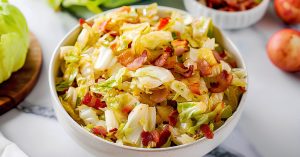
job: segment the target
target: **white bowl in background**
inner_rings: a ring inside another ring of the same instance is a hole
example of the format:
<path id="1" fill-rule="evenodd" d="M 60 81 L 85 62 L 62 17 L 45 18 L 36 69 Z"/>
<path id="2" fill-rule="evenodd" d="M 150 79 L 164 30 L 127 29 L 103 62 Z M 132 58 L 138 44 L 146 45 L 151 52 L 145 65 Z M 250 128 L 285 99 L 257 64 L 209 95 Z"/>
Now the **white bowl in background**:
<path id="1" fill-rule="evenodd" d="M 78 25 L 68 33 L 57 46 L 52 56 L 49 71 L 49 82 L 52 98 L 52 103 L 58 120 L 61 125 L 74 141 L 91 153 L 97 156 L 106 157 L 110 156 L 113 157 L 181 157 L 185 156 L 194 157 L 199 157 L 205 155 L 220 144 L 232 131 L 238 122 L 244 108 L 245 103 L 246 93 L 243 94 L 239 106 L 232 116 L 218 129 L 214 133 L 214 138 L 210 140 L 210 139 L 203 138 L 189 144 L 172 147 L 151 149 L 143 148 L 138 148 L 127 146 L 121 146 L 103 139 L 87 131 L 72 119 L 60 103 L 55 87 L 55 78 L 58 73 L 61 60 L 59 59 L 60 47 L 62 46 L 74 44 L 81 29 L 79 25 Z M 216 26 L 215 28 L 216 40 L 236 58 L 238 66 L 246 70 L 244 61 L 240 53 L 234 44 L 226 37 L 222 33 Z M 186 16 L 192 18 L 189 14 L 181 10 L 167 7 L 161 7 L 160 5 L 159 10 L 160 14 L 166 11 L 176 11 Z M 103 14 L 112 11 L 112 10 L 101 13 Z M 87 21 L 94 19 L 97 16 L 95 16 Z M 142 6 L 133 6 L 137 8 Z"/>
<path id="2" fill-rule="evenodd" d="M 267 9 L 270 0 L 264 0 L 257 6 L 251 9 L 243 11 L 235 12 L 230 12 L 222 11 L 211 8 L 208 7 L 203 4 L 200 3 L 195 0 L 184 0 L 184 4 L 186 9 L 190 14 L 196 18 L 200 16 L 202 16 L 211 17 L 215 25 L 216 25 L 224 29 L 238 29 L 247 27 L 252 25 L 259 21 L 264 15 Z"/>

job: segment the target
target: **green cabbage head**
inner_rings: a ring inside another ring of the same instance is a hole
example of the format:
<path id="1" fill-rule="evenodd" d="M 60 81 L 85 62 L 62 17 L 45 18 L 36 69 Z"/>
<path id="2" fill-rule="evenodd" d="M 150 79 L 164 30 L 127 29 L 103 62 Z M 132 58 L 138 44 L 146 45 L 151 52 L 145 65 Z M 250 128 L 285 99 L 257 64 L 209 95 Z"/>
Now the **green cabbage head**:
<path id="1" fill-rule="evenodd" d="M 0 83 L 6 80 L 10 77 L 12 73 L 20 69 L 24 64 L 26 57 L 29 44 L 29 30 L 25 19 L 22 13 L 14 6 L 10 4 L 4 0 L 0 0 Z"/>

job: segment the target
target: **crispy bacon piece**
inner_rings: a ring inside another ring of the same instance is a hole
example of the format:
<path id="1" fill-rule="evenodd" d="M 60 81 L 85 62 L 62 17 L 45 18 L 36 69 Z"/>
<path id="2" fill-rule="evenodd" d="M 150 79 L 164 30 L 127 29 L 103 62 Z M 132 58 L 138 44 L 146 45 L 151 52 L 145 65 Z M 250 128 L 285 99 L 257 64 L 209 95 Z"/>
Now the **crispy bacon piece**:
<path id="1" fill-rule="evenodd" d="M 159 58 L 155 60 L 154 65 L 156 66 L 160 66 L 161 67 L 165 65 L 167 61 L 170 56 L 168 53 L 163 53 Z"/>
<path id="2" fill-rule="evenodd" d="M 156 130 L 154 130 L 150 132 L 147 131 L 143 131 L 141 134 L 142 143 L 144 146 L 148 146 L 150 142 L 155 142 L 156 144 L 159 140 L 160 136 L 158 131 Z"/>
<path id="3" fill-rule="evenodd" d="M 209 91 L 213 93 L 217 93 L 224 92 L 230 85 L 232 81 L 233 77 L 231 74 L 230 74 L 225 70 L 223 70 L 220 74 L 215 77 L 215 82 L 210 82 L 210 86 Z"/>
<path id="4" fill-rule="evenodd" d="M 109 130 L 109 132 L 114 133 L 118 131 L 118 129 L 116 128 L 112 128 L 114 129 Z"/>
<path id="5" fill-rule="evenodd" d="M 242 11 L 250 9 L 257 6 L 260 3 L 258 3 L 253 0 L 206 0 L 206 4 L 208 7 L 220 10 L 227 11 Z M 201 0 L 197 0 L 199 1 Z"/>
<path id="6" fill-rule="evenodd" d="M 174 66 L 177 62 L 177 56 L 171 56 L 173 57 L 169 57 L 166 62 L 163 66 L 163 67 L 167 69 L 171 69 L 175 67 Z"/>
<path id="7" fill-rule="evenodd" d="M 107 106 L 106 103 L 101 101 L 100 98 L 97 97 L 92 95 L 89 91 L 84 97 L 81 102 L 81 103 L 86 105 L 90 107 L 92 107 L 96 109 L 105 108 Z"/>
<path id="8" fill-rule="evenodd" d="M 166 125 L 163 129 L 163 130 L 159 132 L 158 130 L 154 130 L 150 132 L 148 131 L 143 131 L 141 134 L 142 144 L 145 146 L 147 146 L 151 143 L 149 142 L 153 142 L 156 143 L 156 147 L 158 148 L 165 144 L 168 140 L 169 136 L 170 138 L 171 132 L 169 130 L 169 125 Z"/>
<path id="9" fill-rule="evenodd" d="M 101 137 L 106 137 L 107 133 L 106 129 L 102 126 L 97 126 L 93 128 L 92 127 L 91 131 L 93 134 L 103 136 Z"/>
<path id="10" fill-rule="evenodd" d="M 184 77 L 187 78 L 192 76 L 194 67 L 195 66 L 191 65 L 187 68 L 181 63 L 176 63 L 174 66 L 174 70 L 175 72 L 180 74 Z"/>
<path id="11" fill-rule="evenodd" d="M 183 54 L 185 52 L 189 51 L 188 41 L 186 40 L 181 40 L 176 39 L 175 41 L 174 39 L 171 43 L 172 46 L 174 50 L 174 54 L 177 56 L 179 56 Z"/>
<path id="12" fill-rule="evenodd" d="M 200 130 L 204 135 L 205 137 L 209 139 L 213 139 L 214 135 L 213 131 L 211 130 L 208 124 L 204 124 L 200 126 Z"/>
<path id="13" fill-rule="evenodd" d="M 169 125 L 166 125 L 160 133 L 159 140 L 156 144 L 157 149 L 158 148 L 162 146 L 167 142 L 169 137 L 170 137 L 171 133 L 169 130 Z"/>
<path id="14" fill-rule="evenodd" d="M 169 121 L 169 125 L 174 126 L 176 125 L 178 117 L 179 114 L 177 110 L 175 110 L 171 112 L 168 117 Z"/>
<path id="15" fill-rule="evenodd" d="M 164 48 L 164 50 L 163 54 L 158 57 L 154 62 L 155 67 L 156 66 L 160 66 L 160 67 L 164 66 L 167 62 L 169 58 L 172 54 L 173 49 L 170 47 L 168 46 Z"/>
<path id="16" fill-rule="evenodd" d="M 167 98 L 170 93 L 170 91 L 166 88 L 161 88 L 163 89 L 158 89 L 152 90 L 152 94 L 150 96 L 151 101 L 155 102 L 156 103 L 160 103 L 166 100 L 167 100 Z"/>
<path id="17" fill-rule="evenodd" d="M 192 83 L 188 85 L 188 86 L 192 93 L 199 95 L 201 94 L 200 91 L 200 84 L 198 83 Z"/>
<path id="18" fill-rule="evenodd" d="M 128 49 L 126 50 L 120 54 L 117 58 L 118 62 L 124 66 L 126 66 L 130 63 L 133 62 L 134 58 L 135 59 L 133 52 L 132 53 L 131 49 Z"/>
<path id="19" fill-rule="evenodd" d="M 204 60 L 200 60 L 199 62 L 198 60 L 197 66 L 200 72 L 200 76 L 204 76 L 202 77 L 208 76 L 212 74 L 212 69 L 208 62 Z"/>
<path id="20" fill-rule="evenodd" d="M 145 51 L 147 50 L 143 51 L 142 55 L 136 58 L 130 63 L 126 66 L 129 70 L 135 70 L 141 67 L 142 67 L 143 64 L 146 63 L 147 59 L 147 51 Z"/>

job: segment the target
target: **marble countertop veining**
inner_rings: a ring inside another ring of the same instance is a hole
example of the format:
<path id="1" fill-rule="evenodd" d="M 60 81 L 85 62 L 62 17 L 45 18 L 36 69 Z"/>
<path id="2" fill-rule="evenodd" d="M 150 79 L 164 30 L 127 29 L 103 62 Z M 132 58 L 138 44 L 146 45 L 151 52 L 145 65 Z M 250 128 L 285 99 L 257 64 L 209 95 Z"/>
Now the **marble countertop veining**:
<path id="1" fill-rule="evenodd" d="M 278 20 L 271 6 L 268 11 L 261 21 L 249 28 L 224 32 L 237 45 L 246 61 L 250 79 L 248 97 L 246 101 L 246 108 L 236 129 L 223 144 L 208 155 L 208 157 L 219 156 L 245 156 L 281 157 L 283 156 L 296 157 L 300 156 L 300 118 L 299 114 L 300 108 L 300 101 L 299 97 L 300 93 L 300 74 L 289 74 L 281 71 L 274 67 L 268 59 L 265 50 L 266 44 L 271 35 L 282 28 L 287 27 Z M 51 157 L 55 156 L 92 157 L 91 155 L 76 144 L 72 140 L 63 130 L 56 120 L 51 106 L 48 82 L 48 70 L 51 54 L 60 40 L 78 21 L 67 13 L 55 13 L 47 4 L 46 0 L 11 0 L 24 14 L 29 24 L 30 29 L 36 35 L 40 42 L 43 49 L 43 56 L 44 62 L 41 75 L 37 85 L 31 93 L 26 99 L 18 108 L 11 111 L 0 117 L 0 131 L 9 139 L 14 142 L 26 153 L 32 157 Z M 159 4 L 185 9 L 181 0 L 160 0 Z M 150 0 L 142 3 L 156 2 L 154 0 Z M 300 26 L 293 26 L 293 28 L 300 30 Z"/>

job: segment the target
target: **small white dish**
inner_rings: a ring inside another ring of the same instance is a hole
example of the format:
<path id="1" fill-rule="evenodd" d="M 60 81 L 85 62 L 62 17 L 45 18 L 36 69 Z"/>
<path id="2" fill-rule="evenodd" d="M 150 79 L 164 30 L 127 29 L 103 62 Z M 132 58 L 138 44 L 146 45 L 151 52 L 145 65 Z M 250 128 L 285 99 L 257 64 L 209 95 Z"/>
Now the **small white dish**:
<path id="1" fill-rule="evenodd" d="M 215 25 L 216 25 L 224 29 L 238 29 L 247 27 L 252 25 L 259 21 L 264 15 L 267 9 L 270 0 L 264 0 L 257 6 L 251 9 L 245 11 L 233 12 L 220 11 L 215 9 L 210 8 L 200 3 L 195 0 L 184 0 L 184 4 L 186 9 L 190 14 L 196 18 L 202 16 L 211 17 Z"/>
<path id="2" fill-rule="evenodd" d="M 245 101 L 247 92 L 243 94 L 239 106 L 232 116 L 225 121 L 227 122 L 214 132 L 214 138 L 210 140 L 210 139 L 203 138 L 189 144 L 172 147 L 151 149 L 126 146 L 121 146 L 103 139 L 91 133 L 86 130 L 73 120 L 65 110 L 59 101 L 55 86 L 55 77 L 57 76 L 60 64 L 59 54 L 61 46 L 72 45 L 75 41 L 80 32 L 81 29 L 79 25 L 78 25 L 68 33 L 57 46 L 51 58 L 49 72 L 49 80 L 50 90 L 52 97 L 52 103 L 57 117 L 60 124 L 76 143 L 77 143 L 88 151 L 96 156 L 107 157 L 111 156 L 112 157 L 181 157 L 185 156 L 194 157 L 199 157 L 205 155 L 216 147 L 232 132 L 240 118 L 245 105 Z M 238 67 L 246 69 L 245 63 L 240 53 L 234 44 L 226 37 L 223 34 L 216 26 L 214 30 L 216 37 L 216 41 L 231 53 L 236 59 Z M 187 17 L 188 20 L 191 16 L 186 12 L 172 8 L 159 6 L 159 13 L 162 14 L 166 11 L 176 11 Z M 113 11 L 112 10 L 101 13 L 104 14 Z M 95 18 L 95 16 L 87 21 L 89 21 Z M 133 6 L 136 7 L 143 7 L 141 6 Z"/>

